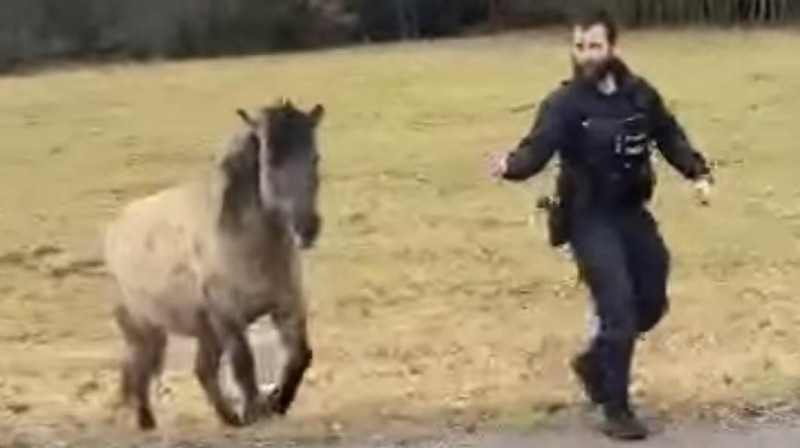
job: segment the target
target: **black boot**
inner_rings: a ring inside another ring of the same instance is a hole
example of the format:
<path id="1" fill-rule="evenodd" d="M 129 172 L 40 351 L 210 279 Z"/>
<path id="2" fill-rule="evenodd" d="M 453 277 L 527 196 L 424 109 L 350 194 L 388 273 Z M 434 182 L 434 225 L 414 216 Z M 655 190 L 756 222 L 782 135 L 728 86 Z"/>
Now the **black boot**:
<path id="1" fill-rule="evenodd" d="M 602 428 L 603 432 L 609 437 L 616 440 L 627 441 L 636 441 L 646 439 L 649 435 L 649 430 L 645 425 L 635 414 L 629 407 L 625 406 L 606 405 L 604 408 L 605 422 Z"/>
<path id="2" fill-rule="evenodd" d="M 602 390 L 602 382 L 600 376 L 600 371 L 597 366 L 591 351 L 589 351 L 574 358 L 571 363 L 572 370 L 580 381 L 586 395 L 593 405 L 601 405 L 605 400 Z"/>

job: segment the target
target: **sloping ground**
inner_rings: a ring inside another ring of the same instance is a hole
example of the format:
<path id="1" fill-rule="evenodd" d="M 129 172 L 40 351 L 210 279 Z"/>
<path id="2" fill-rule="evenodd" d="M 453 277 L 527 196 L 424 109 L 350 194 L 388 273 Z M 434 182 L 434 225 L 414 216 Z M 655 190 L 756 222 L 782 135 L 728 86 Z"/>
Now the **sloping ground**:
<path id="1" fill-rule="evenodd" d="M 308 260 L 312 339 L 318 357 L 290 420 L 272 430 L 342 427 L 346 430 L 390 422 L 483 421 L 527 427 L 580 399 L 565 362 L 581 345 L 586 327 L 585 291 L 575 285 L 573 266 L 546 246 L 543 227 L 528 220 L 534 194 L 551 190 L 550 174 L 526 187 L 499 186 L 485 180 L 484 153 L 513 146 L 530 124 L 530 113 L 513 114 L 511 108 L 539 99 L 568 72 L 562 37 L 524 34 L 498 38 L 376 47 L 319 53 L 158 65 L 104 67 L 0 79 L 0 316 L 0 422 L 19 428 L 120 428 L 109 409 L 116 383 L 115 361 L 120 344 L 109 317 L 114 289 L 97 265 L 96 248 L 101 224 L 126 202 L 207 169 L 219 145 L 239 124 L 234 108 L 255 106 L 286 94 L 307 107 L 322 101 L 330 112 L 322 129 L 325 229 L 321 244 Z M 687 188 L 661 164 L 659 193 L 654 205 L 674 254 L 673 311 L 666 323 L 644 343 L 636 376 L 637 398 L 669 415 L 710 414 L 732 407 L 744 410 L 761 401 L 797 403 L 800 381 L 800 250 L 800 186 L 797 182 L 797 119 L 800 115 L 800 36 L 794 32 L 634 33 L 626 38 L 625 56 L 661 88 L 697 142 L 718 164 L 719 188 L 712 208 L 695 207 Z M 218 430 L 188 369 L 175 369 L 165 376 L 157 412 L 167 434 Z"/>
<path id="2" fill-rule="evenodd" d="M 566 424 L 539 430 L 444 430 L 375 432 L 353 436 L 329 435 L 325 437 L 296 437 L 277 436 L 265 430 L 252 430 L 224 436 L 218 434 L 199 437 L 195 434 L 164 434 L 153 436 L 130 434 L 124 437 L 103 435 L 82 436 L 65 439 L 39 434 L 0 438 L 3 445 L 18 448 L 57 446 L 61 448 L 133 448 L 177 447 L 184 448 L 263 448 L 282 447 L 305 448 L 457 448 L 525 448 L 534 446 L 538 448 L 603 448 L 620 446 L 619 442 L 613 442 L 583 422 L 571 421 Z M 800 438 L 800 424 L 785 420 L 759 423 L 752 421 L 732 426 L 704 423 L 673 424 L 666 427 L 656 425 L 650 440 L 634 444 L 646 448 L 693 448 L 703 446 L 733 448 L 794 448 Z"/>
<path id="3" fill-rule="evenodd" d="M 392 446 L 401 446 L 405 448 L 438 448 L 442 447 L 475 448 L 528 448 L 534 446 L 538 448 L 582 448 L 586 447 L 599 448 L 620 446 L 595 434 L 586 432 L 553 432 L 534 434 L 502 434 L 498 433 L 487 435 L 424 440 L 417 442 L 407 442 L 388 444 L 384 442 L 347 445 L 347 448 L 372 448 Z M 649 448 L 692 448 L 704 446 L 711 447 L 740 448 L 790 448 L 796 446 L 800 437 L 800 430 L 795 427 L 771 427 L 767 428 L 744 430 L 725 430 L 705 428 L 687 428 L 664 434 L 645 443 L 637 443 L 636 447 Z"/>

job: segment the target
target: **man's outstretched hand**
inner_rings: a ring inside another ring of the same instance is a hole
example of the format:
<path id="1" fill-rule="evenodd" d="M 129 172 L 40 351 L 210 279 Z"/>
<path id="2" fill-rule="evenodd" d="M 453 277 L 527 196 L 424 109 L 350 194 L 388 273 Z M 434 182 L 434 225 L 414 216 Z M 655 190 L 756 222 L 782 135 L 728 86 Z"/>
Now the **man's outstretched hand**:
<path id="1" fill-rule="evenodd" d="M 706 206 L 710 205 L 711 201 L 711 192 L 714 181 L 710 175 L 706 175 L 694 181 L 695 196 L 701 205 Z"/>
<path id="2" fill-rule="evenodd" d="M 508 155 L 505 153 L 494 153 L 489 156 L 489 172 L 490 176 L 496 179 L 502 179 L 505 174 L 507 170 L 508 164 L 507 166 Z"/>

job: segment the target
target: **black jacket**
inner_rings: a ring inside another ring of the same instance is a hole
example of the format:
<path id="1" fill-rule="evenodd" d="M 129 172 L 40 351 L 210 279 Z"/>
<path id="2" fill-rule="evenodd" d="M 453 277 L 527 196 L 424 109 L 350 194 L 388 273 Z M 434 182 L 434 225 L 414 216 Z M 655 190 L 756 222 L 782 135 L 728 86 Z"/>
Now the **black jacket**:
<path id="1" fill-rule="evenodd" d="M 610 95 L 603 94 L 593 85 L 576 79 L 565 83 L 547 97 L 541 106 L 532 129 L 509 156 L 504 179 L 516 181 L 525 180 L 541 171 L 557 152 L 561 163 L 561 170 L 558 180 L 558 194 L 562 200 L 580 208 L 589 206 L 612 207 L 641 205 L 651 198 L 655 180 L 651 164 L 651 151 L 656 148 L 672 166 L 689 179 L 696 179 L 709 173 L 709 167 L 702 155 L 694 150 L 682 128 L 664 103 L 658 91 L 644 79 L 631 73 L 622 61 L 616 60 L 612 66 L 618 85 L 617 91 Z"/>

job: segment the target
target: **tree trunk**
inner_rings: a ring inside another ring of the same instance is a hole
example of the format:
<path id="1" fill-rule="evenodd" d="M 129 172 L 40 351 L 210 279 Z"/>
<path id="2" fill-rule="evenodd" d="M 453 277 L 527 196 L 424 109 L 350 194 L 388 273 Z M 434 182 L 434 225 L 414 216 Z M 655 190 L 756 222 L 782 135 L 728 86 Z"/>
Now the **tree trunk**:
<path id="1" fill-rule="evenodd" d="M 422 33 L 421 34 L 420 14 L 419 7 L 420 0 L 407 0 L 407 8 L 409 32 L 411 38 L 416 39 L 420 38 Z"/>
<path id="2" fill-rule="evenodd" d="M 724 4 L 725 6 L 724 13 L 725 23 L 729 25 L 736 21 L 735 15 L 736 3 L 737 0 L 725 0 Z"/>
<path id="3" fill-rule="evenodd" d="M 409 27 L 405 10 L 405 0 L 395 0 L 397 19 L 397 25 L 399 34 L 401 39 L 405 40 L 409 38 Z"/>
<path id="4" fill-rule="evenodd" d="M 786 22 L 788 17 L 788 5 L 789 1 L 787 0 L 781 0 L 778 2 L 779 6 L 777 13 L 777 17 L 780 22 Z"/>
<path id="5" fill-rule="evenodd" d="M 451 0 L 450 3 L 449 13 L 450 15 L 450 22 L 449 26 L 451 27 L 453 31 L 457 31 L 461 26 L 462 21 L 461 6 L 461 0 Z"/>
<path id="6" fill-rule="evenodd" d="M 654 8 L 655 20 L 656 24 L 661 25 L 664 23 L 664 10 L 665 6 L 663 0 L 661 0 L 654 2 L 655 4 Z"/>
<path id="7" fill-rule="evenodd" d="M 490 25 L 493 31 L 498 31 L 502 28 L 501 23 L 501 16 L 499 2 L 501 0 L 488 0 L 489 19 Z"/>

